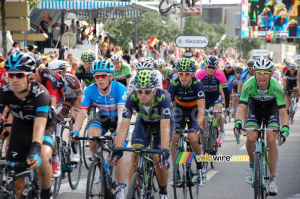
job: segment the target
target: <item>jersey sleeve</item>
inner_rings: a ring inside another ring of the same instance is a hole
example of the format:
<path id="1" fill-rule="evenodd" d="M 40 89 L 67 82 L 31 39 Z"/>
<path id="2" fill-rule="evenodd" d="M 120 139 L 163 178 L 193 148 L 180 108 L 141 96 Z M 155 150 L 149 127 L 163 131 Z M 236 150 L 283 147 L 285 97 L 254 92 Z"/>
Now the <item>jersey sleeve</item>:
<path id="1" fill-rule="evenodd" d="M 221 71 L 217 70 L 215 73 L 215 77 L 219 80 L 222 88 L 224 88 L 228 87 L 227 80 L 225 74 Z"/>
<path id="2" fill-rule="evenodd" d="M 166 92 L 163 93 L 162 92 L 160 96 L 157 96 L 157 99 L 160 105 L 161 111 L 161 119 L 163 120 L 172 118 L 171 117 L 171 108 L 170 103 L 171 105 L 171 100 L 170 95 Z"/>
<path id="3" fill-rule="evenodd" d="M 130 93 L 135 90 L 134 82 L 135 78 L 136 77 L 132 77 L 129 82 L 128 88 L 128 92 Z"/>
<path id="4" fill-rule="evenodd" d="M 55 99 L 57 103 L 59 99 L 59 97 L 57 85 L 57 83 L 53 83 L 51 80 L 47 79 L 43 79 L 42 82 L 44 82 L 43 84 L 47 89 L 49 91 L 50 97 L 51 99 Z"/>
<path id="5" fill-rule="evenodd" d="M 83 109 L 88 111 L 89 109 L 90 104 L 92 100 L 91 99 L 92 93 L 93 95 L 92 89 L 94 85 L 95 84 L 88 86 L 84 91 L 83 97 L 82 98 L 81 105 L 80 109 Z"/>
<path id="6" fill-rule="evenodd" d="M 283 79 L 287 79 L 287 70 L 284 72 Z"/>
<path id="7" fill-rule="evenodd" d="M 256 81 L 255 78 L 251 78 L 253 79 L 250 79 L 246 82 L 244 84 L 242 88 L 241 94 L 240 97 L 240 101 L 238 101 L 242 104 L 243 104 L 247 105 L 249 100 L 250 93 L 256 88 L 255 83 L 256 85 Z"/>
<path id="8" fill-rule="evenodd" d="M 131 78 L 131 73 L 130 66 L 126 64 L 127 65 L 122 65 L 125 66 L 124 75 L 126 75 L 126 78 Z"/>
<path id="9" fill-rule="evenodd" d="M 234 79 L 235 75 L 231 75 L 228 80 L 228 90 L 230 93 Z"/>
<path id="10" fill-rule="evenodd" d="M 80 82 L 82 79 L 83 70 L 80 66 L 76 71 L 75 75 L 78 79 Z"/>
<path id="11" fill-rule="evenodd" d="M 124 110 L 122 116 L 122 118 L 131 119 L 133 111 L 135 110 L 135 106 L 138 102 L 137 103 L 138 99 L 134 91 L 129 95 L 129 96 L 126 101 Z"/>
<path id="12" fill-rule="evenodd" d="M 39 93 L 38 91 L 36 95 L 36 98 L 34 98 L 34 103 L 36 107 L 36 112 L 35 117 L 37 117 L 48 118 L 49 114 L 50 106 L 51 102 L 49 93 L 46 88 L 43 88 L 43 86 L 40 86 L 40 88 L 36 86 L 36 89 L 40 89 Z"/>
<path id="13" fill-rule="evenodd" d="M 271 78 L 270 81 L 271 83 L 270 84 L 272 88 L 268 90 L 271 90 L 272 91 L 274 96 L 275 96 L 278 108 L 279 109 L 284 108 L 286 107 L 285 96 L 284 91 L 282 87 L 275 79 Z"/>
<path id="14" fill-rule="evenodd" d="M 202 81 L 198 80 L 197 81 L 196 86 L 197 94 L 197 98 L 195 99 L 200 100 L 205 100 L 204 86 L 203 85 Z"/>
<path id="15" fill-rule="evenodd" d="M 244 83 L 245 81 L 245 79 L 248 73 L 248 70 L 247 69 L 243 71 L 242 72 L 240 76 L 239 82 L 240 82 Z"/>
<path id="16" fill-rule="evenodd" d="M 175 100 L 175 94 L 176 86 L 175 85 L 177 81 L 176 82 L 174 81 L 170 83 L 172 84 L 169 85 L 168 92 L 170 94 L 170 98 L 171 102 L 174 102 Z"/>
<path id="17" fill-rule="evenodd" d="M 123 84 L 119 84 L 118 82 L 118 86 L 119 86 L 117 90 L 117 91 L 119 95 L 118 96 L 118 100 L 117 105 L 120 106 L 124 106 L 126 102 L 127 96 L 126 88 Z"/>

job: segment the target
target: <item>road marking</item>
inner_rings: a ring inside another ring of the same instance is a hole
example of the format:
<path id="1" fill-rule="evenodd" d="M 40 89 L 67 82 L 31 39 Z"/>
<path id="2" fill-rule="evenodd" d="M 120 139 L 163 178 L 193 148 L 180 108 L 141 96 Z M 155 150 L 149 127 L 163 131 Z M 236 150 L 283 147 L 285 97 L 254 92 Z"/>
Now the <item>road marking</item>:
<path id="1" fill-rule="evenodd" d="M 82 178 L 84 179 L 80 179 L 79 183 L 76 189 L 77 190 L 72 190 L 70 186 L 68 181 L 64 183 L 62 183 L 60 189 L 59 194 L 67 192 L 78 193 L 86 193 L 86 188 L 87 178 Z"/>
<path id="2" fill-rule="evenodd" d="M 238 150 L 246 150 L 246 148 L 245 144 Z"/>
<path id="3" fill-rule="evenodd" d="M 219 171 L 211 170 L 210 171 L 206 173 L 206 179 L 209 180 Z"/>

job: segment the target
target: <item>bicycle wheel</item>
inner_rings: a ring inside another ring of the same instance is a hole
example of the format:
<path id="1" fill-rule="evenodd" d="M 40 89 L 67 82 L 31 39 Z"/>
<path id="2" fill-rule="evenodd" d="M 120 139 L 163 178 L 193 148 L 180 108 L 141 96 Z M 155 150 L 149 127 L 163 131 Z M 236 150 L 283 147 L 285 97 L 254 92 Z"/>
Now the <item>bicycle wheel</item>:
<path id="1" fill-rule="evenodd" d="M 154 198 L 158 198 L 159 196 L 159 185 L 158 181 L 155 170 L 153 173 L 153 177 L 152 184 L 153 194 Z"/>
<path id="2" fill-rule="evenodd" d="M 261 159 L 261 155 L 260 153 L 256 153 L 255 155 L 254 168 L 254 199 L 261 199 L 262 197 L 262 182 L 262 178 L 261 163 L 262 165 Z"/>
<path id="3" fill-rule="evenodd" d="M 146 187 L 145 183 L 143 179 L 139 174 L 138 172 L 135 172 L 132 177 L 131 180 L 128 190 L 127 197 L 126 197 L 127 199 L 138 198 L 143 198 L 142 188 L 146 189 Z"/>
<path id="4" fill-rule="evenodd" d="M 219 135 L 218 128 L 215 126 L 213 126 L 212 130 L 211 139 L 212 141 L 211 142 L 212 150 L 211 154 L 213 155 L 217 155 L 218 149 L 219 148 L 217 143 Z M 215 162 L 213 161 L 211 161 L 211 168 L 213 169 L 215 166 Z"/>
<path id="5" fill-rule="evenodd" d="M 40 199 L 39 194 L 37 190 L 30 189 L 27 193 L 26 199 Z"/>
<path id="6" fill-rule="evenodd" d="M 159 6 L 159 11 L 161 15 L 167 15 L 167 13 L 171 10 L 172 6 L 170 3 L 170 0 L 161 0 Z"/>
<path id="7" fill-rule="evenodd" d="M 198 180 L 199 178 L 197 168 L 197 163 L 196 158 L 194 158 L 191 164 L 188 165 L 188 171 L 189 175 L 188 176 L 188 187 L 190 194 L 190 198 L 192 199 L 196 199 L 200 197 L 200 186 L 198 186 Z"/>
<path id="8" fill-rule="evenodd" d="M 62 179 L 62 177 L 64 173 L 63 164 L 64 166 L 63 162 L 64 162 L 62 151 L 62 148 L 61 148 L 58 146 L 57 152 L 60 160 L 61 175 L 59 177 L 53 178 L 52 179 L 52 184 L 51 188 L 53 195 L 53 196 L 55 199 L 58 194 L 60 190 Z M 59 138 L 57 138 L 57 143 L 60 143 Z"/>
<path id="9" fill-rule="evenodd" d="M 294 120 L 294 113 L 295 115 L 294 108 L 294 101 L 295 100 L 291 99 L 290 104 L 289 115 L 290 119 L 290 123 L 293 124 Z"/>
<path id="10" fill-rule="evenodd" d="M 184 167 L 186 167 L 186 164 L 179 164 L 175 163 L 173 169 L 173 183 L 174 197 L 175 199 L 179 199 L 183 198 L 186 199 L 188 194 L 187 193 L 187 180 L 185 175 L 184 174 Z M 179 156 L 181 151 L 180 150 L 176 150 L 175 156 L 175 160 L 177 160 Z"/>
<path id="11" fill-rule="evenodd" d="M 84 164 L 87 169 L 89 169 L 90 166 L 92 162 L 92 159 L 89 159 L 88 157 L 90 153 L 89 142 L 88 140 L 83 140 L 82 143 L 82 152 L 83 156 Z M 85 127 L 83 136 L 86 137 L 88 136 L 87 131 L 88 126 L 89 124 L 87 123 L 86 127 Z"/>
<path id="12" fill-rule="evenodd" d="M 100 159 L 96 158 L 91 164 L 88 173 L 87 181 L 86 194 L 86 199 L 95 198 L 104 199 L 105 197 L 105 185 L 104 166 L 103 161 Z"/>
<path id="13" fill-rule="evenodd" d="M 69 161 L 69 167 L 70 169 L 68 173 L 68 178 L 70 186 L 74 191 L 77 187 L 79 183 L 81 174 L 82 162 L 81 144 L 79 141 L 79 148 L 78 152 L 80 153 L 80 159 L 78 163 L 73 163 Z M 69 159 L 70 157 L 70 152 L 69 154 Z"/>

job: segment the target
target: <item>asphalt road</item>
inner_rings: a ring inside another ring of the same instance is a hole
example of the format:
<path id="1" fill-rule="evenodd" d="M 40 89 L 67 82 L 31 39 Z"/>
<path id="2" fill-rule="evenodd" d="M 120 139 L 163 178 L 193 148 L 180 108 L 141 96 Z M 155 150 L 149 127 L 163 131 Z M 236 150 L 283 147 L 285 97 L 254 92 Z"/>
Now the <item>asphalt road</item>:
<path id="1" fill-rule="evenodd" d="M 213 199 L 246 199 L 253 198 L 253 189 L 246 182 L 246 172 L 249 162 L 217 162 L 214 169 L 208 168 L 207 173 L 207 183 L 200 190 L 202 195 L 198 198 Z M 269 197 L 267 198 L 282 199 L 300 199 L 300 155 L 300 111 L 297 111 L 295 118 L 295 123 L 290 126 L 290 135 L 285 144 L 279 147 L 279 157 L 277 165 L 277 172 L 276 176 L 279 192 L 276 197 Z M 236 142 L 232 131 L 233 127 L 233 121 L 225 125 L 226 135 L 224 142 L 221 148 L 219 148 L 219 153 L 226 155 L 248 155 L 244 144 L 246 140 L 242 135 L 239 146 Z M 83 166 L 80 182 L 76 190 L 71 190 L 67 179 L 63 180 L 60 192 L 57 198 L 72 199 L 80 199 L 85 198 L 85 194 L 87 175 L 87 169 Z M 173 190 L 171 186 L 168 186 L 168 191 L 170 194 L 170 198 L 173 198 Z M 130 158 L 130 154 L 125 154 L 125 159 L 128 165 Z M 172 171 L 171 167 L 170 174 Z"/>

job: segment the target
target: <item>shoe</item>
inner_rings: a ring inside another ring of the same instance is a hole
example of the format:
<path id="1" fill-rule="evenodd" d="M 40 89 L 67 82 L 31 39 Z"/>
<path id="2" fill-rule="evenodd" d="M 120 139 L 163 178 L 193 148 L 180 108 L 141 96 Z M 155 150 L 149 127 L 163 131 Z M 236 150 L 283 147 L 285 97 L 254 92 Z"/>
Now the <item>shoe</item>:
<path id="1" fill-rule="evenodd" d="M 248 168 L 247 171 L 246 180 L 248 184 L 252 185 L 252 178 L 253 172 L 253 168 Z"/>
<path id="2" fill-rule="evenodd" d="M 199 169 L 198 172 L 198 177 L 199 175 L 198 180 L 198 184 L 200 187 L 204 186 L 204 185 L 206 182 L 206 177 L 205 170 L 203 169 Z"/>
<path id="3" fill-rule="evenodd" d="M 94 178 L 93 182 L 94 184 L 98 184 L 100 181 L 100 171 L 98 167 L 96 167 L 95 174 L 94 173 Z"/>
<path id="4" fill-rule="evenodd" d="M 124 188 L 118 188 L 118 192 L 116 196 L 116 199 L 125 199 L 125 192 Z"/>
<path id="5" fill-rule="evenodd" d="M 53 178 L 56 178 L 60 176 L 61 174 L 61 166 L 60 168 L 61 164 L 59 159 L 58 162 L 52 162 L 52 168 L 53 174 Z"/>
<path id="6" fill-rule="evenodd" d="M 91 152 L 90 151 L 87 157 L 88 160 L 93 161 L 94 158 L 93 157 Z"/>
<path id="7" fill-rule="evenodd" d="M 246 131 L 242 131 L 243 136 L 246 136 Z"/>
<path id="8" fill-rule="evenodd" d="M 160 194 L 160 199 L 169 199 L 169 195 L 168 194 L 164 195 L 166 194 Z"/>
<path id="9" fill-rule="evenodd" d="M 73 155 L 70 161 L 72 162 L 70 163 L 79 163 L 80 161 L 80 155 L 78 152 L 77 154 L 73 154 Z"/>
<path id="10" fill-rule="evenodd" d="M 169 183 L 172 187 L 174 183 L 173 180 L 173 176 L 172 176 L 169 182 Z"/>
<path id="11" fill-rule="evenodd" d="M 278 192 L 278 188 L 276 183 L 275 180 L 275 179 L 271 181 L 268 187 L 268 191 L 271 196 L 276 196 Z"/>
<path id="12" fill-rule="evenodd" d="M 225 136 L 225 131 L 223 130 L 224 131 L 220 131 L 220 133 L 219 138 L 217 142 L 218 146 L 221 146 L 224 140 Z"/>

